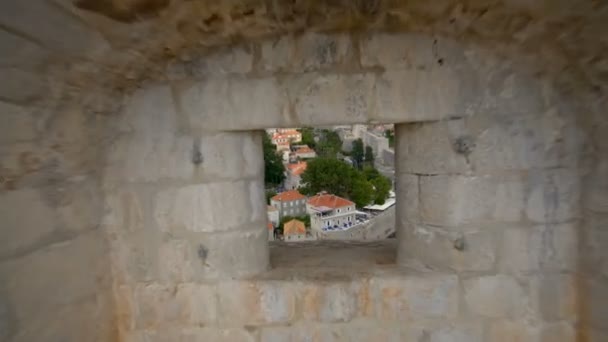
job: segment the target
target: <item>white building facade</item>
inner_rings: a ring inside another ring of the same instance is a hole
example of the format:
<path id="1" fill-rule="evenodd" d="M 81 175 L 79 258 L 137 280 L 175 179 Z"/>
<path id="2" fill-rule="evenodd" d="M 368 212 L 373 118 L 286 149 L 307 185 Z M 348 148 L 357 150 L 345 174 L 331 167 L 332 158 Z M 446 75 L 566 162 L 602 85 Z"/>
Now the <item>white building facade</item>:
<path id="1" fill-rule="evenodd" d="M 311 220 L 311 228 L 318 231 L 326 231 L 348 229 L 356 224 L 356 218 L 355 203 L 346 199 L 334 195 L 322 193 L 312 197 L 307 202 L 306 207 Z"/>

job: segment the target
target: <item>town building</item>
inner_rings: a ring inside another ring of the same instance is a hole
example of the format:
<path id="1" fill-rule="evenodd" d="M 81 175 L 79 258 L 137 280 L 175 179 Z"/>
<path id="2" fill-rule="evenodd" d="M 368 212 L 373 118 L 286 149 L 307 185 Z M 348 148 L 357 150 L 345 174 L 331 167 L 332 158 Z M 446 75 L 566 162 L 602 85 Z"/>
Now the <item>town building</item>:
<path id="1" fill-rule="evenodd" d="M 284 241 L 295 241 L 306 240 L 306 228 L 305 223 L 297 219 L 293 219 L 283 224 L 283 237 Z"/>
<path id="2" fill-rule="evenodd" d="M 271 222 L 269 222 L 267 223 L 268 235 L 268 240 L 270 241 L 274 241 L 275 239 L 274 231 L 275 227 Z"/>
<path id="3" fill-rule="evenodd" d="M 267 208 L 267 214 L 269 222 L 270 222 L 276 227 L 278 227 L 279 223 L 279 212 L 277 208 L 271 205 L 268 205 Z"/>
<path id="4" fill-rule="evenodd" d="M 286 176 L 284 185 L 286 189 L 298 189 L 301 184 L 301 176 L 307 168 L 307 162 L 303 161 L 301 161 L 294 163 L 286 165 L 286 170 L 285 174 Z"/>
<path id="5" fill-rule="evenodd" d="M 312 197 L 307 201 L 306 208 L 307 212 L 310 216 L 311 220 L 311 228 L 320 231 L 349 228 L 356 224 L 356 218 L 355 203 L 351 201 L 332 194 L 321 193 Z"/>
<path id="6" fill-rule="evenodd" d="M 290 150 L 290 144 L 294 143 L 301 142 L 302 137 L 300 132 L 294 129 L 279 129 L 274 133 L 273 133 L 271 137 L 271 142 L 276 146 L 277 151 Z"/>
<path id="7" fill-rule="evenodd" d="M 309 159 L 316 158 L 317 156 L 316 152 L 307 145 L 294 145 L 293 148 L 295 157 L 301 159 Z"/>
<path id="8" fill-rule="evenodd" d="M 278 194 L 271 198 L 271 205 L 279 210 L 279 220 L 286 216 L 293 216 L 291 217 L 306 215 L 306 197 L 296 190 L 289 190 Z"/>

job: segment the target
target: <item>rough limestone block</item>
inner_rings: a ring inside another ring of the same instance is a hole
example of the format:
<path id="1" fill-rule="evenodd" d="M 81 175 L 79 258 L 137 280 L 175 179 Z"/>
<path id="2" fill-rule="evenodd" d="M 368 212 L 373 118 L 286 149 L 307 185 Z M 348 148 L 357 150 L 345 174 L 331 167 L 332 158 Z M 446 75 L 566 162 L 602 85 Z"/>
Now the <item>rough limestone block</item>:
<path id="1" fill-rule="evenodd" d="M 334 124 L 351 124 L 365 122 L 372 116 L 373 109 L 375 76 L 371 73 L 353 74 L 324 74 L 311 73 L 292 76 L 286 80 L 287 89 L 297 120 L 294 124 L 299 123 L 304 126 L 320 126 Z"/>
<path id="2" fill-rule="evenodd" d="M 484 341 L 484 334 L 481 322 L 461 322 L 456 320 L 447 322 L 449 324 L 442 324 L 437 328 L 431 330 L 429 334 L 429 342 L 480 342 Z"/>
<path id="3" fill-rule="evenodd" d="M 206 232 L 204 233 L 234 230 L 241 230 L 245 228 L 254 228 L 256 222 L 263 222 L 266 217 L 266 213 L 264 197 L 264 186 L 262 181 L 234 181 L 192 185 L 160 192 L 154 205 L 154 216 L 159 227 L 163 231 L 174 232 L 179 231 Z"/>
<path id="4" fill-rule="evenodd" d="M 144 218 L 150 211 L 151 194 L 144 190 L 138 190 L 128 186 L 121 186 L 114 188 L 106 188 L 104 199 L 104 214 L 102 220 L 103 226 L 107 227 L 113 231 L 132 232 L 144 230 Z"/>
<path id="5" fill-rule="evenodd" d="M 581 192 L 580 185 L 580 176 L 577 169 L 552 169 L 548 170 L 540 170 L 530 174 L 527 186 L 527 202 L 525 210 L 528 219 L 534 222 L 545 223 L 563 222 L 569 220 L 579 217 Z"/>
<path id="6" fill-rule="evenodd" d="M 75 16 L 69 14 L 58 6 L 54 5 L 47 1 L 39 1 L 15 2 L 3 3 L 0 15 L 0 21 L 2 25 L 31 37 L 49 49 L 72 56 L 90 56 L 98 54 L 109 47 L 107 43 L 103 38 L 100 33 L 93 31 Z"/>
<path id="7" fill-rule="evenodd" d="M 311 32 L 295 37 L 294 42 L 294 47 L 295 53 L 291 54 L 290 71 L 298 72 L 327 69 L 338 66 L 354 64 L 354 56 L 353 45 L 349 35 L 345 34 L 335 34 L 331 35 Z"/>
<path id="8" fill-rule="evenodd" d="M 605 279 L 588 279 L 590 278 L 584 280 L 583 287 L 584 291 L 581 300 L 586 301 L 588 308 L 588 322 L 591 327 L 605 331 L 607 331 L 606 317 L 608 317 L 608 281 Z"/>
<path id="9" fill-rule="evenodd" d="M 3 285 L 5 295 L 10 301 L 13 315 L 17 322 L 28 322 L 40 314 L 40 310 L 44 309 L 49 312 L 59 312 L 67 308 L 77 306 L 86 299 L 104 295 L 104 291 L 110 291 L 110 268 L 108 262 L 108 256 L 102 232 L 96 232 L 84 235 L 65 242 L 55 244 L 34 251 L 18 259 L 13 259 L 2 264 L 2 274 L 11 275 L 5 281 Z"/>
<path id="10" fill-rule="evenodd" d="M 3 53 L 0 57 L 0 67 L 34 68 L 44 63 L 49 56 L 49 51 L 44 49 L 30 41 L 26 39 L 3 30 L 0 30 L 0 51 L 10 51 L 10 53 Z"/>
<path id="11" fill-rule="evenodd" d="M 198 341 L 229 342 L 255 342 L 257 341 L 255 332 L 251 332 L 241 328 L 230 328 L 206 327 L 193 327 L 173 327 L 158 329 L 153 329 L 133 331 L 126 333 L 124 337 L 126 342 L 160 342 L 173 341 L 177 342 Z"/>
<path id="12" fill-rule="evenodd" d="M 578 227 L 576 223 L 567 223 L 519 228 L 508 228 L 503 231 L 500 265 L 500 269 L 507 272 L 514 272 L 518 273 L 543 270 L 560 271 L 573 271 L 577 269 L 578 253 Z"/>
<path id="13" fill-rule="evenodd" d="M 604 247 L 608 245 L 608 220 L 608 214 L 587 213 L 584 223 L 579 229 L 582 229 L 584 239 L 581 235 L 580 245 L 581 259 L 584 271 L 599 274 L 603 276 L 608 276 L 608 250 Z"/>
<path id="14" fill-rule="evenodd" d="M 265 271 L 268 267 L 269 261 L 267 235 L 267 229 L 262 229 L 265 225 L 265 221 L 261 221 L 256 224 L 260 227 L 259 231 L 217 233 L 213 234 L 190 234 L 188 239 L 173 239 L 162 243 L 158 252 L 159 274 L 160 279 L 167 282 L 194 281 L 222 278 L 238 278 L 250 276 Z"/>
<path id="15" fill-rule="evenodd" d="M 176 324 L 188 326 L 195 326 L 215 324 L 217 319 L 217 307 L 215 286 L 198 283 L 184 283 L 176 285 L 162 285 L 154 283 L 150 284 L 138 284 L 133 290 L 134 321 L 136 329 L 156 328 L 170 326 Z"/>
<path id="16" fill-rule="evenodd" d="M 525 200 L 524 182 L 519 176 L 475 176 L 440 175 L 420 177 L 420 203 L 419 208 L 422 221 L 429 224 L 447 226 L 452 226 L 472 223 L 495 222 L 519 222 L 522 218 Z"/>
<path id="17" fill-rule="evenodd" d="M 528 304 L 528 297 L 523 287 L 514 278 L 504 275 L 496 275 L 492 276 L 482 276 L 475 278 L 468 279 L 463 281 L 465 303 L 469 311 L 475 314 L 487 317 L 500 318 L 511 318 L 520 316 L 524 313 Z"/>
<path id="18" fill-rule="evenodd" d="M 548 274 L 546 275 L 536 275 L 530 278 L 530 284 L 529 284 L 531 303 L 535 315 L 545 321 L 557 321 L 562 320 L 575 321 L 578 315 L 578 283 L 576 276 L 569 274 Z"/>
<path id="19" fill-rule="evenodd" d="M 249 281 L 229 281 L 223 283 L 218 287 L 219 301 L 219 318 L 221 324 L 230 324 L 253 325 L 284 323 L 291 322 L 295 316 L 295 305 L 296 301 L 293 289 L 286 282 L 274 281 L 255 282 Z"/>
<path id="20" fill-rule="evenodd" d="M 0 114 L 3 119 L 3 124 L 0 128 L 0 143 L 6 144 L 8 143 L 25 140 L 33 140 L 37 135 L 37 129 L 35 119 L 32 115 L 30 109 L 23 107 L 0 101 Z"/>
<path id="21" fill-rule="evenodd" d="M 335 342 L 349 340 L 351 339 L 347 339 L 349 329 L 345 325 L 325 324 L 309 324 L 301 323 L 299 324 L 289 326 L 263 327 L 260 334 L 260 341 L 265 342 L 301 341 L 312 341 Z"/>
<path id="22" fill-rule="evenodd" d="M 294 38 L 288 35 L 284 35 L 278 38 L 263 41 L 260 46 L 260 59 L 258 62 L 258 70 L 264 72 L 279 72 L 288 70 L 290 63 L 293 59 L 292 57 L 295 53 L 295 45 Z"/>
<path id="23" fill-rule="evenodd" d="M 396 205 L 396 210 L 400 219 L 404 219 L 410 222 L 419 222 L 419 210 L 418 206 L 419 202 L 418 184 L 420 178 L 416 175 L 404 174 L 399 172 L 396 175 L 396 194 L 397 200 Z"/>
<path id="24" fill-rule="evenodd" d="M 3 259 L 16 255 L 27 252 L 41 245 L 45 245 L 61 239 L 60 234 L 55 232 L 58 219 L 53 207 L 54 203 L 50 203 L 46 201 L 42 194 L 34 190 L 23 189 L 23 190 L 10 191 L 0 193 L 0 217 L 2 217 L 2 229 L 0 229 L 0 255 Z"/>
<path id="25" fill-rule="evenodd" d="M 293 121 L 286 121 L 283 117 L 287 107 L 287 98 L 282 87 L 275 78 L 248 78 L 235 76 L 228 78 L 211 78 L 192 84 L 184 84 L 176 88 L 177 97 L 181 107 L 193 130 L 233 130 L 264 129 L 270 127 L 295 125 Z"/>
<path id="26" fill-rule="evenodd" d="M 426 226 L 409 222 L 401 222 L 400 227 L 398 261 L 401 264 L 418 261 L 429 267 L 443 269 L 450 269 L 460 271 L 488 271 L 493 269 L 497 258 L 498 231 L 494 230 L 485 230 L 474 232 L 459 232 L 452 230 Z"/>
<path id="27" fill-rule="evenodd" d="M 370 280 L 370 289 L 375 307 L 375 314 L 379 320 L 401 320 L 415 318 L 449 318 L 457 315 L 458 307 L 458 281 L 456 276 L 435 274 L 413 274 L 400 277 L 386 277 L 378 276 Z"/>
<path id="28" fill-rule="evenodd" d="M 454 123 L 451 121 L 441 121 L 437 122 L 412 124 L 405 124 L 397 125 L 395 131 L 396 138 L 395 161 L 399 173 L 437 174 L 454 173 L 465 173 L 471 169 L 468 163 L 466 154 L 457 152 L 459 144 L 462 139 L 466 139 L 466 135 L 462 135 L 455 129 L 451 129 Z"/>
<path id="29" fill-rule="evenodd" d="M 429 68 L 435 66 L 437 57 L 434 54 L 434 42 L 431 36 L 416 34 L 407 34 L 375 33 L 362 38 L 360 42 L 361 65 L 364 67 L 381 67 L 392 70 L 397 69 L 404 69 Z"/>
<path id="30" fill-rule="evenodd" d="M 307 320 L 312 320 L 326 323 L 343 322 L 348 322 L 356 316 L 358 310 L 357 305 L 358 295 L 357 288 L 352 283 L 333 283 L 331 284 L 307 284 L 302 291 L 301 299 L 302 303 L 302 317 Z"/>
<path id="31" fill-rule="evenodd" d="M 371 119 L 383 122 L 391 122 L 395 123 L 429 121 L 446 119 L 456 116 L 468 115 L 469 109 L 478 101 L 470 94 L 474 92 L 469 84 L 464 84 L 465 79 L 459 78 L 455 71 L 447 68 L 438 70 L 420 70 L 416 69 L 402 70 L 387 70 L 377 78 L 375 90 L 376 109 Z"/>
<path id="32" fill-rule="evenodd" d="M 183 67 L 186 75 L 196 77 L 204 77 L 212 75 L 241 74 L 245 74 L 251 71 L 253 64 L 253 53 L 250 46 L 233 46 L 229 48 L 222 49 L 197 60 L 184 63 Z"/>
<path id="33" fill-rule="evenodd" d="M 0 83 L 0 99 L 18 103 L 28 103 L 42 97 L 46 91 L 47 85 L 43 77 L 37 74 L 14 68 L 1 68 L 0 72 L 4 81 Z"/>

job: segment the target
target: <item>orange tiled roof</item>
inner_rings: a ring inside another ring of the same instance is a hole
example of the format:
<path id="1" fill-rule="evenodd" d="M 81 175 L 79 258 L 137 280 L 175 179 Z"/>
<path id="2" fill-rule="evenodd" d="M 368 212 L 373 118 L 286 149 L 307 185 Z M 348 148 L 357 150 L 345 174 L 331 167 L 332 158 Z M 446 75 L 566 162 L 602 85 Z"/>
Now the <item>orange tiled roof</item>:
<path id="1" fill-rule="evenodd" d="M 308 200 L 308 204 L 317 207 L 326 207 L 334 209 L 343 207 L 348 206 L 354 205 L 353 202 L 335 195 L 329 194 L 320 194 L 312 197 Z"/>
<path id="2" fill-rule="evenodd" d="M 294 235 L 305 234 L 306 232 L 306 228 L 304 222 L 300 221 L 296 219 L 292 219 L 284 224 L 283 230 L 283 234 L 286 235 Z"/>
<path id="3" fill-rule="evenodd" d="M 296 150 L 296 154 L 302 153 L 306 153 L 315 152 L 314 150 L 307 146 L 299 148 Z"/>
<path id="4" fill-rule="evenodd" d="M 300 175 L 306 170 L 307 166 L 307 162 L 301 161 L 300 162 L 292 164 L 288 164 L 287 167 L 293 175 Z"/>
<path id="5" fill-rule="evenodd" d="M 292 201 L 306 198 L 307 197 L 299 193 L 299 191 L 295 190 L 290 190 L 278 194 L 272 197 L 271 199 L 275 201 Z"/>

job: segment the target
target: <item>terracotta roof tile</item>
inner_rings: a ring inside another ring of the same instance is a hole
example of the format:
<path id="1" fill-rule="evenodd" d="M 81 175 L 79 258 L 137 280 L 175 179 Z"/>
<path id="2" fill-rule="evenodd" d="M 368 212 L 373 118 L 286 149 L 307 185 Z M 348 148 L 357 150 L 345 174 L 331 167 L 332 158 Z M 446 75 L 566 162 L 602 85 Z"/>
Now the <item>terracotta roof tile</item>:
<path id="1" fill-rule="evenodd" d="M 354 205 L 353 202 L 335 195 L 329 194 L 319 194 L 312 197 L 308 200 L 308 204 L 317 207 L 326 207 L 334 209 L 343 207 L 348 206 Z"/>
<path id="2" fill-rule="evenodd" d="M 279 202 L 288 201 L 292 201 L 306 198 L 307 197 L 299 193 L 299 191 L 295 190 L 290 190 L 278 194 L 272 197 L 271 199 L 275 201 L 281 201 Z"/>
<path id="3" fill-rule="evenodd" d="M 307 167 L 307 163 L 303 161 L 300 161 L 300 162 L 292 164 L 288 164 L 287 167 L 293 175 L 300 175 L 305 171 Z"/>
<path id="4" fill-rule="evenodd" d="M 292 219 L 284 224 L 283 230 L 283 234 L 286 235 L 294 235 L 305 234 L 306 232 L 306 228 L 304 222 L 300 221 L 296 219 Z"/>

